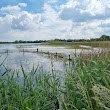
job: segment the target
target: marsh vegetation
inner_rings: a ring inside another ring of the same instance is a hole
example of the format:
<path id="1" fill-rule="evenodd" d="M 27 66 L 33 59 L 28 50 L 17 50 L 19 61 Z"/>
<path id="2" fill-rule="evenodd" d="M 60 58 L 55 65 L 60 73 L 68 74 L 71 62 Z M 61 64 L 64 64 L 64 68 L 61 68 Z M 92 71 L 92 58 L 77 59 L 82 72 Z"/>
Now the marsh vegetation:
<path id="1" fill-rule="evenodd" d="M 46 42 L 46 43 L 43 43 L 44 45 L 49 45 L 49 46 L 65 46 L 69 48 L 72 48 L 72 49 L 88 49 L 87 47 L 81 47 L 83 45 L 83 46 L 88 46 L 93 48 L 110 48 L 110 41 L 91 41 L 91 42 L 85 41 L 85 42 L 60 42 L 60 41 L 51 41 L 51 42 Z M 90 49 L 90 48 L 89 49 Z"/>
<path id="2" fill-rule="evenodd" d="M 74 54 L 74 56 L 71 62 L 72 62 L 72 66 L 70 67 L 65 67 L 63 74 L 57 73 L 59 71 L 55 71 L 53 63 L 51 61 L 51 66 L 50 70 L 46 71 L 44 70 L 46 69 L 41 66 L 32 66 L 31 71 L 27 72 L 24 68 L 22 64 L 20 66 L 19 71 L 13 71 L 13 69 L 8 68 L 2 63 L 1 62 L 1 66 L 5 67 L 3 71 L 1 68 L 0 75 L 0 110 L 59 110 L 110 110 L 110 54 L 109 49 L 108 49 L 95 53 L 91 53 L 92 51 L 85 54 L 81 51 L 81 53 L 79 54 Z"/>

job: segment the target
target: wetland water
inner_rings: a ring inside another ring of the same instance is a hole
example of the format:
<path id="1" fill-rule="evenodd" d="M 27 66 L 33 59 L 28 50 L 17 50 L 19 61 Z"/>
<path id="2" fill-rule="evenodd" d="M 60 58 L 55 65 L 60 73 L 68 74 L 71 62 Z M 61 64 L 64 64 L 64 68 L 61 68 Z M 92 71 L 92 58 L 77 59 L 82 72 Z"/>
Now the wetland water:
<path id="1" fill-rule="evenodd" d="M 35 44 L 27 43 L 25 44 L 0 44 L 0 65 L 3 61 L 3 65 L 8 68 L 14 70 L 21 70 L 21 64 L 26 72 L 30 72 L 32 69 L 34 65 L 35 69 L 38 65 L 43 67 L 43 70 L 46 71 L 50 71 L 52 69 L 56 70 L 57 73 L 63 73 L 66 67 L 73 67 L 71 62 L 68 60 L 65 61 L 64 58 L 57 58 L 55 55 L 56 51 L 58 55 L 59 54 L 62 54 L 66 56 L 68 59 L 68 55 L 71 55 L 71 59 L 76 51 L 78 53 L 82 51 L 79 49 L 75 50 L 73 49 L 69 49 L 65 47 L 60 47 L 46 46 L 39 44 Z M 4 67 L 2 66 L 1 65 L 0 70 L 3 71 Z M 47 52 L 55 54 L 53 56 L 46 53 L 49 53 Z M 87 52 L 91 50 L 89 50 L 84 50 L 84 52 Z M 37 47 L 38 49 L 39 52 L 37 52 Z"/>
<path id="2" fill-rule="evenodd" d="M 53 68 L 58 73 L 63 73 L 63 72 L 65 68 L 66 65 L 66 67 L 70 66 L 70 62 L 68 61 L 64 61 L 63 59 L 59 59 L 56 57 L 55 56 L 53 57 L 50 55 L 43 53 L 39 53 L 42 52 L 46 52 L 57 53 L 55 52 L 62 53 L 71 53 L 73 52 L 69 49 L 67 49 L 63 47 L 55 47 L 47 46 L 43 46 L 40 44 L 0 44 L 0 65 L 3 61 L 3 64 L 6 68 L 11 69 L 16 71 L 21 70 L 21 63 L 23 67 L 26 72 L 30 72 L 32 69 L 34 65 L 35 69 L 39 64 L 39 67 L 43 67 L 43 70 L 47 72 L 48 71 L 49 71 Z M 0 71 L 4 71 L 4 67 L 2 65 L 0 68 Z M 39 50 L 39 52 L 37 52 L 37 47 Z"/>

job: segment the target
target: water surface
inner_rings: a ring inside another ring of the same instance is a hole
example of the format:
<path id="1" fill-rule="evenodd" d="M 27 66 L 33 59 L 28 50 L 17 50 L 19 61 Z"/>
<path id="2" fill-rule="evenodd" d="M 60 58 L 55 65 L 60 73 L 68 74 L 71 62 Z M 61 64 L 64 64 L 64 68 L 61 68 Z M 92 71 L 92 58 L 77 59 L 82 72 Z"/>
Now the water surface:
<path id="1" fill-rule="evenodd" d="M 3 65 L 7 68 L 17 71 L 20 71 L 21 69 L 21 65 L 23 66 L 24 70 L 28 73 L 32 70 L 33 66 L 35 69 L 39 64 L 39 67 L 42 67 L 45 72 L 49 71 L 54 70 L 59 74 L 65 73 L 64 72 L 65 68 L 66 67 L 70 66 L 70 62 L 68 61 L 60 60 L 56 57 L 52 57 L 52 56 L 46 54 L 42 54 L 38 52 L 37 53 L 37 49 L 38 47 L 39 51 L 48 52 L 56 53 L 55 52 L 67 54 L 72 53 L 72 50 L 71 49 L 67 49 L 64 47 L 55 47 L 47 46 L 43 46 L 39 44 L 0 44 L 0 65 L 3 61 Z M 0 67 L 1 72 L 2 71 L 4 70 L 3 67 Z"/>

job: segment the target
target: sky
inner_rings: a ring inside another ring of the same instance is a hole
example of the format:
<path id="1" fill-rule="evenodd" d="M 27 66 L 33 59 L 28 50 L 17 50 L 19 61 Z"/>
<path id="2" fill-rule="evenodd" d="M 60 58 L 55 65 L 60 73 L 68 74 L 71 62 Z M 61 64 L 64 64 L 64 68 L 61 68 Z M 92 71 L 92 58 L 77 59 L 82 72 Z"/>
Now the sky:
<path id="1" fill-rule="evenodd" d="M 110 0 L 0 0 L 0 41 L 5 41 L 26 40 L 33 40 L 31 41 L 38 40 L 48 40 L 57 38 L 58 39 L 87 39 L 100 37 L 102 35 L 110 35 Z"/>

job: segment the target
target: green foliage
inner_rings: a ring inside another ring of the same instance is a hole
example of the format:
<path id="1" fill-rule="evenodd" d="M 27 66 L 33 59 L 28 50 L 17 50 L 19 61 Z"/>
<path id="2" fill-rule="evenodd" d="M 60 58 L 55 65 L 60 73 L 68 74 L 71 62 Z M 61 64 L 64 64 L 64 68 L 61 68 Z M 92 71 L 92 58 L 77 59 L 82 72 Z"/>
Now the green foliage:
<path id="1" fill-rule="evenodd" d="M 75 59 L 73 68 L 70 70 L 74 69 L 74 71 L 65 71 L 65 73 L 63 78 L 56 74 L 55 74 L 53 70 L 48 73 L 44 73 L 42 68 L 36 67 L 38 68 L 33 68 L 31 72 L 28 74 L 25 72 L 23 67 L 21 64 L 22 76 L 21 73 L 17 72 L 16 73 L 11 70 L 6 69 L 6 70 L 3 74 L 1 70 L 0 77 L 0 110 L 59 110 L 57 109 L 64 110 L 110 110 L 110 71 L 109 64 L 110 66 L 110 61 L 106 60 L 93 60 L 91 59 L 88 64 L 82 60 L 78 58 Z"/>
<path id="2" fill-rule="evenodd" d="M 28 76 L 25 72 L 22 66 L 21 67 L 23 75 L 23 76 L 21 79 L 19 76 L 19 72 L 17 76 L 15 72 L 14 75 L 13 75 L 9 75 L 12 73 L 7 71 L 4 77 L 0 77 L 0 110 L 30 110 L 34 109 L 39 110 L 50 110 L 54 109 L 54 110 L 58 108 L 59 107 L 58 96 L 59 83 L 59 79 L 53 75 L 47 74 L 42 74 L 44 73 L 38 74 L 36 74 L 37 69 L 34 69 L 34 67 L 29 75 Z M 41 71 L 40 69 L 39 71 Z"/>
<path id="3" fill-rule="evenodd" d="M 43 43 L 43 45 L 56 46 L 61 46 L 74 49 L 90 49 L 95 47 L 106 48 L 110 48 L 110 41 L 98 41 L 84 42 L 65 42 L 61 41 L 63 42 L 59 41 L 48 41 L 50 42 Z M 80 46 L 82 45 L 87 46 L 91 46 L 89 48 L 83 47 Z"/>
<path id="4" fill-rule="evenodd" d="M 76 67 L 74 73 L 68 73 L 66 76 L 66 91 L 67 95 L 66 99 L 66 103 L 70 104 L 68 106 L 67 104 L 68 110 L 72 110 L 77 108 L 77 110 L 109 110 L 110 108 L 110 76 L 110 72 L 107 68 L 110 62 L 106 61 L 102 61 L 100 60 L 98 61 L 90 61 L 88 65 L 88 63 L 80 62 L 80 64 L 76 65 Z"/>

